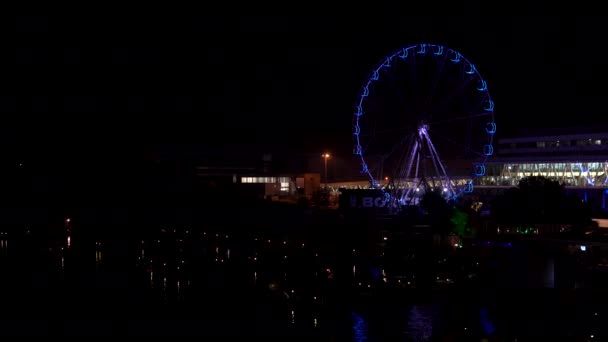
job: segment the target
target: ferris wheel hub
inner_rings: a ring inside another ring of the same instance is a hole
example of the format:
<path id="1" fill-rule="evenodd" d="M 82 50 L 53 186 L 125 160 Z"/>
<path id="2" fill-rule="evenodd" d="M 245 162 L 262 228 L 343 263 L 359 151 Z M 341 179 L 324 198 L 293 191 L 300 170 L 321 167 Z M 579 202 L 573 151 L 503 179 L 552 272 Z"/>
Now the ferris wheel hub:
<path id="1" fill-rule="evenodd" d="M 426 136 L 429 128 L 428 124 L 422 123 L 418 126 L 418 133 L 420 137 Z"/>

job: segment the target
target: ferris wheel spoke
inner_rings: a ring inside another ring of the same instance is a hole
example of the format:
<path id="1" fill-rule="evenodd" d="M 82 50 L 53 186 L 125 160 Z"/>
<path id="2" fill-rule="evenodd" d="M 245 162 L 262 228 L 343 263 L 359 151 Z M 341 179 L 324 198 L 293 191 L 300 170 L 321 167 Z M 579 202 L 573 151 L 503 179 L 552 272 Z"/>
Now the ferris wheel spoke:
<path id="1" fill-rule="evenodd" d="M 451 144 L 452 146 L 456 146 L 462 148 L 463 151 L 470 152 L 477 155 L 481 157 L 485 157 L 487 156 L 483 154 L 483 151 L 477 151 L 471 148 L 464 143 L 457 141 L 454 139 L 450 138 L 438 133 L 435 131 L 431 131 L 433 134 L 433 138 L 438 138 L 446 142 Z"/>
<path id="2" fill-rule="evenodd" d="M 437 108 L 437 111 L 441 113 L 442 109 L 447 107 L 457 95 L 462 94 L 465 89 L 469 86 L 474 79 L 476 79 L 475 75 L 471 75 L 471 76 L 462 81 L 453 91 L 442 99 L 442 101 L 435 106 L 432 107 Z"/>
<path id="3" fill-rule="evenodd" d="M 447 55 L 440 55 L 442 56 L 441 60 L 440 65 L 436 73 L 435 73 L 431 88 L 425 99 L 424 108 L 423 110 L 427 110 L 428 119 L 432 118 L 431 117 L 431 112 L 430 110 L 431 106 L 431 102 L 435 96 L 437 89 L 437 87 L 447 60 Z"/>
<path id="4" fill-rule="evenodd" d="M 402 131 L 410 131 L 410 132 L 414 131 L 413 127 L 409 126 L 405 127 L 397 127 L 383 130 L 374 132 L 377 134 L 381 134 L 397 132 Z"/>
<path id="5" fill-rule="evenodd" d="M 459 121 L 463 121 L 468 120 L 474 118 L 486 116 L 491 116 L 493 112 L 484 112 L 486 113 L 481 113 L 473 114 L 465 116 L 446 119 L 444 120 L 434 121 L 428 122 L 429 126 L 437 125 Z"/>
<path id="6" fill-rule="evenodd" d="M 410 134 L 412 135 L 406 136 L 401 139 L 390 148 L 389 152 L 381 156 L 380 155 L 381 161 L 381 167 L 383 170 L 386 159 L 390 158 L 394 153 L 398 151 L 402 151 L 401 155 L 397 159 L 396 165 L 401 165 L 403 160 L 406 155 L 406 151 L 411 148 L 412 144 L 414 140 L 414 134 Z M 391 174 L 392 178 L 396 178 L 394 177 L 398 174 Z M 405 146 L 407 148 L 401 148 Z"/>

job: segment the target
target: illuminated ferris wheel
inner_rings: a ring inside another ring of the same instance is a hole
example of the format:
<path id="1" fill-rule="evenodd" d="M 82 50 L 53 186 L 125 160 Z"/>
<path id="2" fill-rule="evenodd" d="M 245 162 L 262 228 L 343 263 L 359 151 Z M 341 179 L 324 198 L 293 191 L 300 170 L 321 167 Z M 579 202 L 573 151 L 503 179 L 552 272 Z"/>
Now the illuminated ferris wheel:
<path id="1" fill-rule="evenodd" d="M 463 193 L 473 192 L 474 179 L 485 174 L 485 163 L 493 153 L 493 138 L 497 128 L 494 119 L 494 104 L 490 96 L 487 84 L 473 64 L 457 51 L 435 44 L 419 44 L 400 49 L 384 58 L 373 68 L 367 80 L 363 83 L 355 108 L 353 123 L 354 154 L 360 157 L 361 172 L 369 177 L 371 187 L 382 189 L 387 199 L 401 205 L 417 204 L 426 191 L 439 191 L 447 199 L 454 198 Z"/>

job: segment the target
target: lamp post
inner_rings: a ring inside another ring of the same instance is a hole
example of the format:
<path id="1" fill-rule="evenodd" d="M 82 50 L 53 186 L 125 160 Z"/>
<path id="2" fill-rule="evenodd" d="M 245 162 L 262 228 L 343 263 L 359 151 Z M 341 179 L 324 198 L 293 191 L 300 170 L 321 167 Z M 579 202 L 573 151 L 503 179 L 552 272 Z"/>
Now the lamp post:
<path id="1" fill-rule="evenodd" d="M 330 156 L 330 154 L 329 153 L 325 153 L 321 156 L 324 158 L 324 171 L 325 185 L 325 189 L 329 188 L 328 187 L 328 182 L 327 167 L 327 163 Z"/>

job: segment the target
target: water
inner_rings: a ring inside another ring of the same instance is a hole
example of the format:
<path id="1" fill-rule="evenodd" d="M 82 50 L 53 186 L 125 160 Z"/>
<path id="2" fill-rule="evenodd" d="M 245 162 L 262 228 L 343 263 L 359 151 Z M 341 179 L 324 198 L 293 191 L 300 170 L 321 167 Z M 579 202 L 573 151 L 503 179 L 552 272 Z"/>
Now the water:
<path id="1" fill-rule="evenodd" d="M 0 330 L 8 335 L 51 336 L 188 336 L 261 337 L 276 336 L 289 339 L 375 341 L 428 341 L 449 336 L 457 340 L 479 340 L 486 337 L 518 338 L 524 341 L 526 336 L 564 336 L 600 338 L 605 333 L 603 299 L 595 293 L 582 293 L 540 286 L 531 289 L 530 284 L 547 282 L 543 263 L 532 263 L 528 251 L 505 245 L 438 250 L 420 237 L 382 237 L 358 231 L 347 223 L 314 217 L 308 230 L 285 225 L 273 230 L 259 223 L 240 230 L 224 225 L 198 223 L 146 225 L 145 229 L 127 229 L 108 234 L 79 222 L 36 229 L 14 227 L 0 231 L 0 296 L 3 318 L 0 322 Z M 521 263 L 529 264 L 527 273 Z"/>

